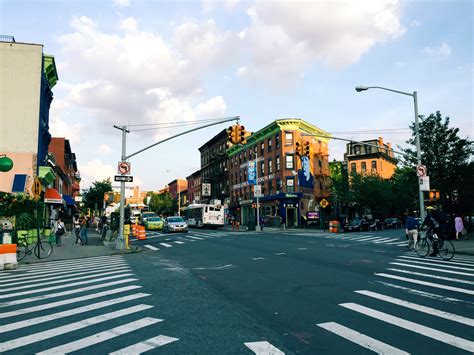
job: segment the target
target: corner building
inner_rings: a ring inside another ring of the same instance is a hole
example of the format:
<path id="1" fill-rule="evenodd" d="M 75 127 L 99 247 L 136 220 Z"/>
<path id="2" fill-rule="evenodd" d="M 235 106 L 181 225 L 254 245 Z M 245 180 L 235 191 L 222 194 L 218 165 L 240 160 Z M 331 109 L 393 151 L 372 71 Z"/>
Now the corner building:
<path id="1" fill-rule="evenodd" d="M 321 129 L 301 119 L 288 118 L 276 120 L 248 137 L 246 146 L 234 146 L 227 150 L 229 159 L 230 211 L 243 225 L 256 220 L 256 202 L 253 185 L 248 183 L 248 162 L 257 158 L 258 180 L 263 196 L 259 198 L 260 208 L 260 215 L 264 217 L 266 226 L 278 226 L 281 215 L 288 227 L 301 227 L 303 217 L 307 216 L 309 212 L 319 212 L 319 203 L 321 199 L 329 196 L 329 189 L 328 138 L 329 134 Z M 301 157 L 296 154 L 296 142 L 310 141 L 310 157 Z"/>

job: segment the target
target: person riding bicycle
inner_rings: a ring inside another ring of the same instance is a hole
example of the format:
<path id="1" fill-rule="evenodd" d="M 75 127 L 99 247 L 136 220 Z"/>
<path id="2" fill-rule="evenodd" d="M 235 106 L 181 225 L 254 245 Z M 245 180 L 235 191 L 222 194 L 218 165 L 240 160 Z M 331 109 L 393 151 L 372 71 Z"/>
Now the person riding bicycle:
<path id="1" fill-rule="evenodd" d="M 427 206 L 426 208 L 427 214 L 421 226 L 421 230 L 425 225 L 429 230 L 428 236 L 432 235 L 435 239 L 436 237 L 444 240 L 445 230 L 446 232 L 447 219 L 446 215 L 442 210 L 437 210 L 432 206 Z M 437 243 L 434 243 L 432 240 L 433 251 L 429 256 L 436 256 L 439 252 Z"/>

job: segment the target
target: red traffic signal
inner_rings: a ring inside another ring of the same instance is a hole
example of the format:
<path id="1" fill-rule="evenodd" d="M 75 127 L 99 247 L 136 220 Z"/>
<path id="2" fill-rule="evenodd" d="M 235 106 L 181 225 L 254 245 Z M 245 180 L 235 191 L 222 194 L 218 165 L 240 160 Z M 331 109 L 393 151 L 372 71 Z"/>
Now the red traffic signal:
<path id="1" fill-rule="evenodd" d="M 300 156 L 302 155 L 303 149 L 302 145 L 298 140 L 296 143 L 295 152 L 296 150 L 296 155 Z"/>
<path id="2" fill-rule="evenodd" d="M 307 141 L 305 141 L 304 144 L 303 155 L 305 156 L 309 156 L 310 154 L 310 143 Z"/>

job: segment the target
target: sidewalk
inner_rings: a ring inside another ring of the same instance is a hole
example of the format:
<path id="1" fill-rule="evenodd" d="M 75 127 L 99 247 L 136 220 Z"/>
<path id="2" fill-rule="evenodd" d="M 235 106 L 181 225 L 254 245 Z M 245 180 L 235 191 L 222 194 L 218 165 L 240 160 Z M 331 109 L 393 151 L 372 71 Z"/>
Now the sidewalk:
<path id="1" fill-rule="evenodd" d="M 66 234 L 62 236 L 62 242 L 60 248 L 53 243 L 53 252 L 47 259 L 38 259 L 34 254 L 28 255 L 18 263 L 19 267 L 22 265 L 52 261 L 82 258 L 131 253 L 136 252 L 141 250 L 120 251 L 115 249 L 115 243 L 102 242 L 101 237 L 94 229 L 90 228 L 88 230 L 88 245 L 75 244 L 75 240 L 76 238 L 74 232 L 66 232 Z"/>

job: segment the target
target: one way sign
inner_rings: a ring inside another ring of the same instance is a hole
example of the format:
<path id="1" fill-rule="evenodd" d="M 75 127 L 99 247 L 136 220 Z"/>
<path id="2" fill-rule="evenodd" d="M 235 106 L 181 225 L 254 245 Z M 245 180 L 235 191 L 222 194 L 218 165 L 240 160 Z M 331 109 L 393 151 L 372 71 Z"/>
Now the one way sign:
<path id="1" fill-rule="evenodd" d="M 117 182 L 133 182 L 133 176 L 121 175 L 115 175 L 114 177 L 114 181 Z"/>

